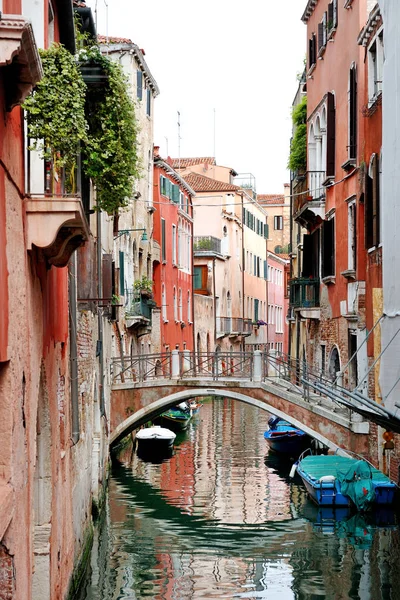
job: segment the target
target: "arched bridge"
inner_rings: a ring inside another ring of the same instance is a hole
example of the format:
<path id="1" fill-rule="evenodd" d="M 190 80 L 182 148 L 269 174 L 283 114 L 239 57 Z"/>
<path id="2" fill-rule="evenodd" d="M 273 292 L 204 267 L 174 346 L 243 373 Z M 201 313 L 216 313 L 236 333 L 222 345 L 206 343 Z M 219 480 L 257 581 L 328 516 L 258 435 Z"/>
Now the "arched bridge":
<path id="1" fill-rule="evenodd" d="M 286 419 L 332 449 L 342 448 L 368 456 L 368 443 L 369 423 L 361 402 L 347 400 L 345 395 L 341 400 L 334 396 L 343 390 L 329 384 L 332 392 L 324 393 L 316 390 L 316 382 L 325 385 L 321 377 L 312 376 L 281 355 L 259 351 L 235 353 L 194 354 L 188 351 L 145 355 L 113 360 L 112 367 L 111 428 L 110 445 L 114 446 L 124 437 L 168 408 L 186 399 L 204 396 L 222 397 L 244 402 Z"/>

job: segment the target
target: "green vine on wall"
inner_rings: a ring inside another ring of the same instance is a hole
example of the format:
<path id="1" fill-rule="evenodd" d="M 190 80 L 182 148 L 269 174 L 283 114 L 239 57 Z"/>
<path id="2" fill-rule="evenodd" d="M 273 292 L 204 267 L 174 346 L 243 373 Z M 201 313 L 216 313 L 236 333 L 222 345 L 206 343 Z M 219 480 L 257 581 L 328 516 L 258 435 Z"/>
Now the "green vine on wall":
<path id="1" fill-rule="evenodd" d="M 295 106 L 292 112 L 292 119 L 295 129 L 293 137 L 291 141 L 289 158 L 288 163 L 288 168 L 294 172 L 305 171 L 307 166 L 307 98 L 305 95 L 299 104 Z"/>
<path id="2" fill-rule="evenodd" d="M 44 76 L 37 85 L 33 93 L 26 98 L 23 107 L 28 114 L 28 134 L 32 142 L 31 149 L 38 149 L 45 160 L 52 160 L 56 170 L 65 166 L 70 168 L 75 164 L 80 145 L 87 139 L 88 127 L 84 112 L 86 86 L 83 81 L 74 57 L 61 44 L 54 44 L 48 49 L 39 51 L 43 67 Z"/>
<path id="3" fill-rule="evenodd" d="M 82 166 L 86 175 L 91 178 L 96 190 L 96 208 L 113 215 L 121 208 L 126 207 L 133 192 L 134 181 L 140 177 L 140 163 L 137 152 L 137 137 L 138 131 L 133 102 L 129 94 L 127 80 L 120 65 L 101 53 L 99 46 L 79 33 L 76 38 L 82 47 L 75 58 L 61 44 L 53 44 L 49 49 L 40 51 L 44 74 L 34 91 L 26 100 L 23 107 L 28 112 L 28 132 L 32 142 L 32 147 L 39 150 L 43 158 L 52 160 L 56 170 L 65 166 L 71 172 L 75 166 L 78 153 L 82 152 Z M 83 62 L 98 65 L 105 75 L 103 85 L 86 87 L 79 68 Z M 89 45 L 84 46 L 82 41 Z"/>

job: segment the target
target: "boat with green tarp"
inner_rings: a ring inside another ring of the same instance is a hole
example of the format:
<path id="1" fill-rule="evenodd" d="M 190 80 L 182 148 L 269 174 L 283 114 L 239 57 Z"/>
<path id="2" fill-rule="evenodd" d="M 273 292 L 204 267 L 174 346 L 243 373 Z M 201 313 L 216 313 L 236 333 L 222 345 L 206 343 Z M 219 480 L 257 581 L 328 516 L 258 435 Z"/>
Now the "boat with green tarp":
<path id="1" fill-rule="evenodd" d="M 320 506 L 354 506 L 359 510 L 367 509 L 372 505 L 388 505 L 393 502 L 397 486 L 387 476 L 364 460 L 341 455 L 302 455 L 295 464 L 296 469 L 303 482 L 310 497 Z"/>

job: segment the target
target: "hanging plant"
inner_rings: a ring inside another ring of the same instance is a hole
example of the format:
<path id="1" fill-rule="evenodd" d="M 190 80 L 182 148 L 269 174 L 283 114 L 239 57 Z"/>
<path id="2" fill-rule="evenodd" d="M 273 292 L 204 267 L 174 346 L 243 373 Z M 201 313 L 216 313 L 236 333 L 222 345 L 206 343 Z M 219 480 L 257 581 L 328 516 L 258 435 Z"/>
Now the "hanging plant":
<path id="1" fill-rule="evenodd" d="M 137 151 L 137 124 L 135 116 L 134 104 L 129 94 L 127 80 L 120 65 L 102 54 L 97 44 L 83 48 L 78 57 L 81 63 L 97 64 L 106 75 L 104 86 L 89 86 L 87 94 L 86 115 L 89 126 L 89 135 L 84 148 L 83 168 L 96 187 L 96 196 L 97 208 L 105 211 L 109 214 L 113 214 L 120 208 L 126 207 L 133 192 L 134 180 L 140 177 L 140 166 Z"/>
<path id="2" fill-rule="evenodd" d="M 32 94 L 28 96 L 22 106 L 28 114 L 28 134 L 33 143 L 30 149 L 38 149 L 44 159 L 53 161 L 53 166 L 57 170 L 65 166 L 70 169 L 75 165 L 81 142 L 85 142 L 87 138 L 87 123 L 85 117 L 85 97 L 86 87 L 84 83 L 74 57 L 61 44 L 53 44 L 49 49 L 39 51 L 42 62 L 44 76 L 38 84 Z"/>
<path id="3" fill-rule="evenodd" d="M 306 170 L 307 164 L 307 98 L 305 95 L 301 102 L 293 109 L 292 116 L 292 120 L 295 127 L 295 131 L 291 141 L 289 158 L 288 163 L 288 168 L 294 172 L 301 172 Z"/>

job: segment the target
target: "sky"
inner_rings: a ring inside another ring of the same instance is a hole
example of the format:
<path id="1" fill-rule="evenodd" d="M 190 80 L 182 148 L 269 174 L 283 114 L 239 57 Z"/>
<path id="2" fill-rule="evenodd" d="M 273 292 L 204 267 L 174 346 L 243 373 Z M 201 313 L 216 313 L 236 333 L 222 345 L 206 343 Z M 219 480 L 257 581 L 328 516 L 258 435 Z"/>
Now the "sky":
<path id="1" fill-rule="evenodd" d="M 289 182 L 287 164 L 291 132 L 291 105 L 297 89 L 297 74 L 302 71 L 306 50 L 306 27 L 300 20 L 307 0 L 201 0 L 198 4 L 188 0 L 140 0 L 86 0 L 96 17 L 97 5 L 97 30 L 99 34 L 129 38 L 145 51 L 146 62 L 160 89 L 160 95 L 156 98 L 154 108 L 155 129 L 154 144 L 160 146 L 160 154 L 165 157 L 215 156 L 218 164 L 231 167 L 239 173 L 250 173 L 255 177 L 257 193 L 283 193 L 283 183 Z"/>

